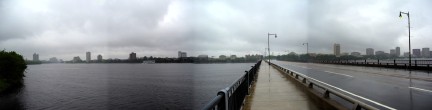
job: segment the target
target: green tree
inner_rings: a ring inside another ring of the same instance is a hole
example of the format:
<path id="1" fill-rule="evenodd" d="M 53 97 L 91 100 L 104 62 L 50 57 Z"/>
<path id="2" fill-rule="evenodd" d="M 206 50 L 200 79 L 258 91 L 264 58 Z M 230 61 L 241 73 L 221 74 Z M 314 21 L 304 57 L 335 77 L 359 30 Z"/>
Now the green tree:
<path id="1" fill-rule="evenodd" d="M 24 75 L 25 70 L 27 67 L 26 63 L 22 56 L 13 51 L 11 52 L 7 52 L 3 50 L 1 51 L 0 52 L 0 91 L 4 91 L 3 90 L 15 85 L 22 85 L 22 82 Z"/>

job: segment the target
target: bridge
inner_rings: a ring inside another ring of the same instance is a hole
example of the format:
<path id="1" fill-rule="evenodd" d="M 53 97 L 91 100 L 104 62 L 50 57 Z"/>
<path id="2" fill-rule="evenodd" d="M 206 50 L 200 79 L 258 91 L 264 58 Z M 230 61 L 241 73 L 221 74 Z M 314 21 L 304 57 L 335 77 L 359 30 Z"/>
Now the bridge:
<path id="1" fill-rule="evenodd" d="M 309 109 L 313 110 L 324 109 L 354 109 L 358 110 L 363 109 L 390 109 L 388 110 L 402 109 L 421 110 L 432 109 L 432 79 L 432 74 L 425 71 L 413 71 L 402 69 L 398 69 L 375 67 L 344 65 L 313 63 L 305 63 L 281 61 L 271 61 L 271 65 L 267 62 L 258 62 L 251 70 L 247 71 L 243 77 L 236 81 L 230 86 L 218 92 L 215 98 L 210 101 L 203 109 L 207 110 L 212 109 L 224 110 L 253 109 Z"/>

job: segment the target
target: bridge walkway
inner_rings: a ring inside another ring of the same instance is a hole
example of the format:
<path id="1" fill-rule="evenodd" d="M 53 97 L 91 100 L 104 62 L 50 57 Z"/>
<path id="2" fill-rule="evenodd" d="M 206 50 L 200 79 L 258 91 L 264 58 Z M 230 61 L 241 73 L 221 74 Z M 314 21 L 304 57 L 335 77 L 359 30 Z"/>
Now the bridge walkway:
<path id="1" fill-rule="evenodd" d="M 245 104 L 243 107 L 244 110 L 319 110 L 318 106 L 314 104 L 312 100 L 301 87 L 301 85 L 296 85 L 293 79 L 289 79 L 289 76 L 284 74 L 276 69 L 277 68 L 271 67 L 268 63 L 262 62 L 259 70 L 257 80 L 250 92 L 250 94 L 245 100 Z"/>

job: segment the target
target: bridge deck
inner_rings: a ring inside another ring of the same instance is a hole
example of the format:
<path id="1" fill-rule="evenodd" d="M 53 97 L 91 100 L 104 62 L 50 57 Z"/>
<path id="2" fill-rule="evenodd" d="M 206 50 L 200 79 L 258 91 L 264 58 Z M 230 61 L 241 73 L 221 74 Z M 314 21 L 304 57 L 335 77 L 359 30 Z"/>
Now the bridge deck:
<path id="1" fill-rule="evenodd" d="M 287 78 L 290 76 L 286 76 L 275 68 L 269 66 L 268 63 L 263 62 L 261 65 L 256 82 L 251 90 L 251 95 L 247 97 L 244 108 L 246 110 L 285 110 L 289 109 L 302 110 L 318 110 L 318 108 L 307 95 L 300 87 L 300 85 L 296 85 L 292 80 Z"/>

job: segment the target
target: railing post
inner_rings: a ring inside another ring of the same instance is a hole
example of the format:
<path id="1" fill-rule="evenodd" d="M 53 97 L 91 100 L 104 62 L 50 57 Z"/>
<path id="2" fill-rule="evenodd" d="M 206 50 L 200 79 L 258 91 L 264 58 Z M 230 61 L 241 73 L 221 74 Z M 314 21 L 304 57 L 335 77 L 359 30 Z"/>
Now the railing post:
<path id="1" fill-rule="evenodd" d="M 250 87 L 249 89 L 250 85 L 250 76 L 248 71 L 244 71 L 246 72 L 247 80 L 247 95 L 249 95 L 249 91 Z M 254 68 L 253 66 L 252 71 Z"/>
<path id="2" fill-rule="evenodd" d="M 218 105 L 218 109 L 221 110 L 228 110 L 228 96 L 225 94 L 227 94 L 227 90 L 225 89 L 222 90 L 217 93 L 217 95 L 222 95 L 223 96 L 221 100 Z"/>
<path id="3" fill-rule="evenodd" d="M 377 64 L 380 65 L 380 61 L 381 60 L 377 59 Z"/>
<path id="4" fill-rule="evenodd" d="M 395 67 L 396 66 L 397 66 L 395 58 L 393 61 Z"/>
<path id="5" fill-rule="evenodd" d="M 324 98 L 330 98 L 330 94 L 329 90 L 325 90 L 324 94 L 323 95 Z"/>
<path id="6" fill-rule="evenodd" d="M 417 60 L 414 60 L 415 64 L 415 67 L 417 67 Z"/>

